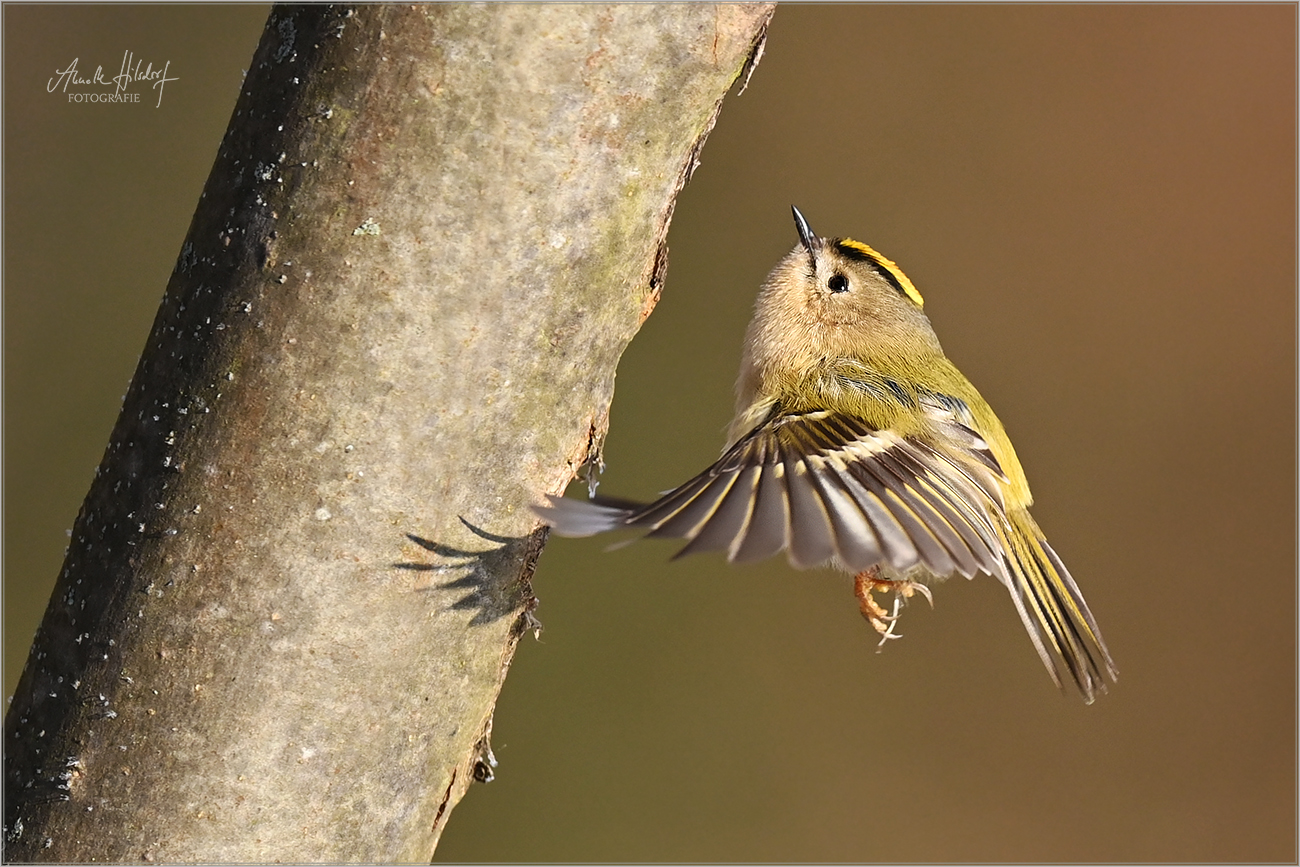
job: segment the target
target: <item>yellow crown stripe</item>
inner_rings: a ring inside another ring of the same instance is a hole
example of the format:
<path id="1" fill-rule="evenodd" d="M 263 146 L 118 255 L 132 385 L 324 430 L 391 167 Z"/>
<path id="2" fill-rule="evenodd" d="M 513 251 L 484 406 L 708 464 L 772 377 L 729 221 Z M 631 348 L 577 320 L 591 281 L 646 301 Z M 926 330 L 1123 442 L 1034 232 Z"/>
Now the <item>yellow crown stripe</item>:
<path id="1" fill-rule="evenodd" d="M 846 251 L 853 251 L 868 258 L 884 270 L 884 275 L 898 290 L 904 294 L 920 307 L 924 304 L 923 297 L 911 281 L 896 263 L 881 254 L 873 248 L 862 242 L 847 238 L 838 241 L 837 246 Z"/>

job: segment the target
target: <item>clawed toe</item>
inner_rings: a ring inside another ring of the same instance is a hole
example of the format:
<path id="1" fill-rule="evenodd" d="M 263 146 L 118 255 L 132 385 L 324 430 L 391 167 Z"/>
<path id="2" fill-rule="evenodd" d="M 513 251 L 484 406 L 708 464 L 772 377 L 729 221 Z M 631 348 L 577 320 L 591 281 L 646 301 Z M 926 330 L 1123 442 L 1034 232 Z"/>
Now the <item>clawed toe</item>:
<path id="1" fill-rule="evenodd" d="M 859 601 L 860 610 L 863 616 L 881 636 L 878 649 L 888 641 L 903 637 L 895 631 L 903 600 L 919 592 L 933 608 L 933 598 L 930 589 L 925 585 L 910 579 L 891 580 L 879 578 L 879 566 L 855 575 L 855 596 Z M 892 611 L 888 612 L 875 600 L 873 593 L 878 590 L 895 592 Z"/>

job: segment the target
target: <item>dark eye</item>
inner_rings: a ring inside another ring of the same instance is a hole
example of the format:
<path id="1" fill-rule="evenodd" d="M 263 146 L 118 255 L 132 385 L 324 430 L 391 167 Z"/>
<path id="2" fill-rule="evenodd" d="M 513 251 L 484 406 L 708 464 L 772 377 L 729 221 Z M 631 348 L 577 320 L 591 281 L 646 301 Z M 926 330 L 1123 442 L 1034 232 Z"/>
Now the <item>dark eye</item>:
<path id="1" fill-rule="evenodd" d="M 827 287 L 834 293 L 840 293 L 848 290 L 848 279 L 841 274 L 836 273 L 828 279 Z"/>

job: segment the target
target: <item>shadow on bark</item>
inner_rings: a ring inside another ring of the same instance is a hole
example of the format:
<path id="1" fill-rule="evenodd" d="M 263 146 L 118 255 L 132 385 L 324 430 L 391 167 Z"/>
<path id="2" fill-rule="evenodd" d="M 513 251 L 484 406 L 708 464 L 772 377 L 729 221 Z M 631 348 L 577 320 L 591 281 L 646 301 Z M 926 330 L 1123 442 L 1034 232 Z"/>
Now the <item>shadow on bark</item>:
<path id="1" fill-rule="evenodd" d="M 436 588 L 466 592 L 449 607 L 453 610 L 475 612 L 469 625 L 482 626 L 522 611 L 516 631 L 521 632 L 531 629 L 538 634 L 542 626 L 533 614 L 539 603 L 530 584 L 537 556 L 545 543 L 550 529 L 544 526 L 525 536 L 509 537 L 492 534 L 458 516 L 458 520 L 473 534 L 496 546 L 479 551 L 463 550 L 406 533 L 408 539 L 445 561 L 432 563 L 401 562 L 393 564 L 394 568 L 456 576 Z"/>

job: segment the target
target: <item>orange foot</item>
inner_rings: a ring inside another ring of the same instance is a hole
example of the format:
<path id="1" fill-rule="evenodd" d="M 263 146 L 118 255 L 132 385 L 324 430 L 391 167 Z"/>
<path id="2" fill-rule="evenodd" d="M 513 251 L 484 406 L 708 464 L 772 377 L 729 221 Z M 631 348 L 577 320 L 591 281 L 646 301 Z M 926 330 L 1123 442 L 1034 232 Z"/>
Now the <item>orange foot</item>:
<path id="1" fill-rule="evenodd" d="M 919 592 L 933 607 L 933 601 L 930 589 L 923 584 L 908 579 L 896 580 L 883 579 L 879 577 L 879 566 L 856 574 L 854 593 L 859 602 L 861 613 L 878 633 L 882 635 L 878 647 L 883 646 L 886 641 L 903 637 L 895 632 L 902 600 L 910 597 Z M 875 600 L 872 594 L 877 590 L 892 591 L 896 593 L 891 613 L 887 613 Z"/>

